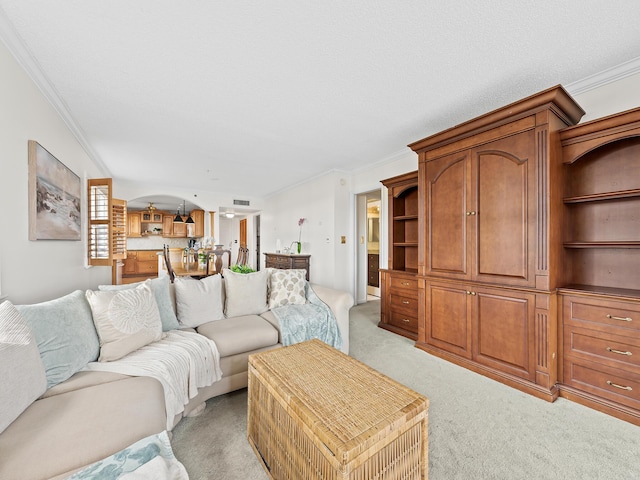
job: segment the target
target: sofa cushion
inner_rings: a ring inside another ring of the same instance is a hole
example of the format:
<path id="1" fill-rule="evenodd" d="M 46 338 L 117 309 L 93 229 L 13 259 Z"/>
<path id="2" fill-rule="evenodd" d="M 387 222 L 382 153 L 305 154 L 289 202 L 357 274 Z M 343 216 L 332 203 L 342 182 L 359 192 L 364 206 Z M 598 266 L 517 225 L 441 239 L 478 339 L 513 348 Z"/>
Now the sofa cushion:
<path id="1" fill-rule="evenodd" d="M 182 278 L 178 277 L 174 280 L 174 285 L 176 297 L 176 305 L 179 321 L 182 326 L 195 327 L 210 321 L 224 319 L 222 293 L 222 279 L 220 275 L 212 275 L 200 280 L 196 280 L 189 277 Z"/>
<path id="2" fill-rule="evenodd" d="M 47 383 L 44 366 L 40 357 L 36 341 L 29 326 L 13 304 L 8 301 L 0 304 L 0 379 L 2 379 L 2 388 L 0 388 L 0 433 L 19 416 L 22 412 L 46 390 Z"/>
<path id="3" fill-rule="evenodd" d="M 149 343 L 159 340 L 162 336 L 162 326 L 158 309 L 154 295 L 147 283 L 136 288 L 113 291 L 95 291 L 87 290 L 86 295 L 92 308 L 94 322 L 100 339 L 100 352 L 99 361 L 111 361 L 116 360 Z"/>
<path id="4" fill-rule="evenodd" d="M 242 353 L 277 344 L 278 342 L 278 331 L 266 321 L 257 315 L 247 315 L 206 323 L 197 328 L 198 333 L 202 334 L 215 342 L 221 357 Z"/>
<path id="5" fill-rule="evenodd" d="M 31 305 L 15 305 L 18 310 L 28 322 L 36 339 L 47 377 L 47 387 L 49 388 L 65 380 L 85 366 L 88 362 L 95 361 L 99 354 L 99 340 L 93 322 L 91 309 L 83 291 L 77 290 L 65 296 L 49 301 Z"/>
<path id="6" fill-rule="evenodd" d="M 165 430 L 166 426 L 165 402 L 162 385 L 154 379 L 147 377 L 130 377 L 123 379 L 38 400 L 30 405 L 0 436 L 0 478 L 27 480 L 51 478 L 61 475 L 63 479 L 74 471 L 115 453 L 144 437 Z"/>
<path id="7" fill-rule="evenodd" d="M 306 282 L 306 270 L 302 269 L 272 269 L 269 284 L 269 310 L 281 306 L 295 304 L 306 304 L 305 288 Z"/>
<path id="8" fill-rule="evenodd" d="M 143 282 L 138 282 L 129 284 L 117 285 L 102 285 L 98 286 L 98 290 L 117 290 L 135 288 L 144 283 L 148 283 L 154 294 L 159 311 L 162 324 L 163 331 L 168 331 L 179 328 L 179 324 L 176 315 L 170 292 L 170 281 L 168 276 L 165 276 L 152 279 L 148 279 Z"/>
<path id="9" fill-rule="evenodd" d="M 267 294 L 269 271 L 262 271 L 245 274 L 236 273 L 228 269 L 224 269 L 223 274 L 225 281 L 225 291 L 226 295 L 225 312 L 226 318 L 247 315 L 258 315 L 268 310 L 267 298 Z"/>

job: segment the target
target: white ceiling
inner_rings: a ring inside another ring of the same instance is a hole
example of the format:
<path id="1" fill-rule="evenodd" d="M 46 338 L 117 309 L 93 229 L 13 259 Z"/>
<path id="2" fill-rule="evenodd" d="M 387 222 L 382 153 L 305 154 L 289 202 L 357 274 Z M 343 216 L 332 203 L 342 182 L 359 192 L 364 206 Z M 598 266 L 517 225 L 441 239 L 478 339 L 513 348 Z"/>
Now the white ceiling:
<path id="1" fill-rule="evenodd" d="M 317 0 L 177 1 L 169 0 L 0 0 L 0 36 L 52 98 L 93 157 L 104 165 L 115 179 L 144 179 L 159 186 L 226 192 L 249 198 L 264 196 L 333 169 L 350 172 L 398 155 L 411 142 L 557 84 L 566 85 L 638 57 L 640 50 L 640 2 L 636 0 L 542 0 L 534 1 L 424 0 Z"/>

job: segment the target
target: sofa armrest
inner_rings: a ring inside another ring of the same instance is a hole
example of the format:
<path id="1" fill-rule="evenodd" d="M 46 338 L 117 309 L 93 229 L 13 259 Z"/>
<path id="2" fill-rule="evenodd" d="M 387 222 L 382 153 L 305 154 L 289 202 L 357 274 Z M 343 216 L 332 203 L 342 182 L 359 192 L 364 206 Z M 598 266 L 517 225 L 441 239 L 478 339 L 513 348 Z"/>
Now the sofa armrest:
<path id="1" fill-rule="evenodd" d="M 348 292 L 327 287 L 315 284 L 311 284 L 311 286 L 318 297 L 331 308 L 335 316 L 341 333 L 343 344 L 341 350 L 348 355 L 349 352 L 349 311 L 354 304 L 353 296 Z"/>

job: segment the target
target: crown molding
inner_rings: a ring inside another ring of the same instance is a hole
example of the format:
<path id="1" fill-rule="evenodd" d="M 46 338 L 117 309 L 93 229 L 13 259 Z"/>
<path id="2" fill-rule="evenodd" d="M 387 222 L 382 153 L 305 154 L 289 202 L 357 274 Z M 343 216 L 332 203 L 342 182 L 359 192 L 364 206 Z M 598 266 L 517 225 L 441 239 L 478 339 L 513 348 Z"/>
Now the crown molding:
<path id="1" fill-rule="evenodd" d="M 565 86 L 565 89 L 572 95 L 578 95 L 622 79 L 628 76 L 640 73 L 640 56 L 633 59 L 605 70 L 572 83 Z"/>
<path id="2" fill-rule="evenodd" d="M 106 176 L 112 176 L 110 171 L 86 139 L 84 133 L 74 120 L 63 100 L 45 75 L 30 51 L 5 15 L 4 11 L 0 8 L 0 39 L 11 54 L 58 114 L 92 161 L 96 163 Z"/>

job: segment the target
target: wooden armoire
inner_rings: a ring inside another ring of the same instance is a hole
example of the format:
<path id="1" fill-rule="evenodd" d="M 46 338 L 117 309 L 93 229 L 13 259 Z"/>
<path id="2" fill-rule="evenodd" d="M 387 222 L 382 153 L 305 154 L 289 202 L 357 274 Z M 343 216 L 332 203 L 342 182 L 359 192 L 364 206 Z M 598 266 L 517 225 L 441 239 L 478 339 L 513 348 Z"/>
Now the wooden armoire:
<path id="1" fill-rule="evenodd" d="M 417 253 L 418 332 L 416 346 L 428 352 L 549 401 L 558 397 L 558 345 L 557 288 L 563 280 L 562 265 L 563 248 L 562 243 L 564 214 L 563 193 L 564 172 L 559 131 L 578 122 L 584 112 L 560 85 L 408 145 L 418 154 L 418 225 L 419 247 Z"/>

